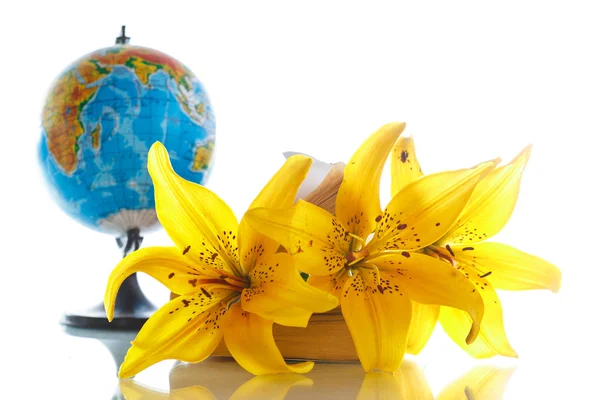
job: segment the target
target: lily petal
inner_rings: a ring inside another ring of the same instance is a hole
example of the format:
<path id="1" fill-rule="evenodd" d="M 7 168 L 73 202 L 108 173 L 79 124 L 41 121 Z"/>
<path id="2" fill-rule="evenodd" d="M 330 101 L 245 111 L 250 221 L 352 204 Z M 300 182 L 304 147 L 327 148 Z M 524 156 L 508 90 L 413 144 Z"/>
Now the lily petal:
<path id="1" fill-rule="evenodd" d="M 477 185 L 469 202 L 463 211 L 456 225 L 440 242 L 445 243 L 476 243 L 490 238 L 499 232 L 509 220 L 515 206 L 519 193 L 521 177 L 530 156 L 531 146 L 527 146 L 513 161 L 496 169 L 483 178 Z"/>
<path id="2" fill-rule="evenodd" d="M 268 258 L 263 258 L 252 270 L 250 274 L 251 282 L 251 287 L 243 290 L 241 302 L 242 308 L 246 311 L 257 314 L 266 319 L 270 319 L 279 324 L 305 327 L 311 314 L 315 312 L 319 313 L 328 311 L 338 306 L 338 301 L 336 297 L 310 285 L 303 280 L 295 267 L 291 256 L 285 253 L 277 253 Z M 292 315 L 297 315 L 300 319 L 290 320 Z"/>
<path id="3" fill-rule="evenodd" d="M 180 296 L 166 304 L 153 314 L 144 325 L 133 342 L 119 371 L 119 378 L 130 377 L 150 366 L 160 361 L 168 359 L 176 359 L 188 362 L 199 362 L 209 356 L 220 342 L 221 334 L 219 318 L 226 312 L 225 300 L 230 297 L 232 291 L 214 289 L 207 291 L 209 296 L 201 292 L 191 295 Z"/>
<path id="4" fill-rule="evenodd" d="M 366 372 L 378 369 L 388 372 L 395 372 L 399 367 L 404 356 L 407 338 L 411 317 L 411 303 L 409 298 L 401 293 L 385 286 L 384 290 L 370 287 L 367 282 L 372 282 L 375 278 L 372 271 L 366 270 L 357 274 L 347 280 L 341 299 L 341 306 L 343 315 L 352 336 L 360 362 Z"/>
<path id="5" fill-rule="evenodd" d="M 244 369 L 253 374 L 258 375 L 293 372 L 298 373 L 307 373 L 314 367 L 314 362 L 305 362 L 291 365 L 287 365 L 274 341 L 272 330 L 273 322 L 262 318 L 258 315 L 243 310 L 238 302 L 229 308 L 223 322 L 223 336 L 228 349 L 234 358 Z"/>
<path id="6" fill-rule="evenodd" d="M 498 289 L 513 290 L 547 289 L 555 292 L 559 291 L 561 284 L 561 271 L 554 265 L 540 258 L 504 244 L 491 242 L 486 242 L 465 247 L 455 246 L 456 259 L 462 264 L 471 266 L 481 274 L 487 274 L 486 279 Z"/>
<path id="7" fill-rule="evenodd" d="M 422 177 L 423 175 L 420 165 L 416 156 L 414 141 L 411 136 L 401 136 L 396 143 L 392 151 L 391 164 L 392 190 L 392 197 L 394 196 L 403 188 L 414 181 Z"/>
<path id="8" fill-rule="evenodd" d="M 368 246 L 370 252 L 389 249 L 416 250 L 431 245 L 444 235 L 453 225 L 467 203 L 479 179 L 494 168 L 494 162 L 485 162 L 473 168 L 439 173 L 428 175 L 406 186 L 391 200 L 383 214 L 377 218 L 378 222 L 374 238 Z"/>
<path id="9" fill-rule="evenodd" d="M 262 400 L 266 399 L 279 400 L 283 400 L 291 388 L 298 386 L 309 387 L 313 385 L 313 381 L 304 376 L 293 374 L 280 374 L 276 375 L 267 375 L 257 376 L 251 379 L 238 388 L 228 400 Z"/>
<path id="10" fill-rule="evenodd" d="M 350 277 L 346 271 L 342 270 L 332 275 L 318 276 L 310 275 L 307 281 L 309 284 L 317 288 L 333 295 L 339 299 L 340 297 L 346 282 Z"/>
<path id="11" fill-rule="evenodd" d="M 105 310 L 109 321 L 113 320 L 115 303 L 119 288 L 126 278 L 136 272 L 144 272 L 158 280 L 172 292 L 179 294 L 197 292 L 196 283 L 199 276 L 212 276 L 212 270 L 202 266 L 192 267 L 186 258 L 182 256 L 179 250 L 173 247 L 150 247 L 140 249 L 123 258 L 113 270 L 109 277 L 104 299 Z"/>
<path id="12" fill-rule="evenodd" d="M 346 256 L 348 252 L 351 237 L 334 216 L 317 206 L 300 200 L 293 208 L 282 210 L 260 208 L 249 210 L 244 217 L 252 228 L 278 242 L 294 257 L 294 261 L 299 270 L 312 275 L 326 275 L 333 274 L 343 268 L 347 261 Z"/>
<path id="13" fill-rule="evenodd" d="M 415 355 L 419 354 L 430 338 L 434 330 L 437 323 L 440 309 L 439 305 L 423 304 L 413 301 L 412 306 L 412 318 L 408 336 L 406 353 Z"/>
<path id="14" fill-rule="evenodd" d="M 400 289 L 407 293 L 412 300 L 425 304 L 443 305 L 466 311 L 471 318 L 467 317 L 469 328 L 465 330 L 460 342 L 471 343 L 477 336 L 481 322 L 484 317 L 484 301 L 472 281 L 448 263 L 423 254 L 405 252 L 404 255 L 389 254 L 371 261 L 378 266 L 383 279 L 384 274 L 388 275 Z"/>
<path id="15" fill-rule="evenodd" d="M 157 142 L 152 145 L 148 155 L 148 169 L 155 188 L 156 209 L 159 220 L 171 239 L 182 252 L 195 263 L 199 262 L 214 269 L 239 274 L 237 256 L 237 243 L 235 239 L 238 228 L 238 222 L 232 210 L 217 196 L 206 188 L 179 177 L 172 168 L 167 151 L 161 143 Z"/>
<path id="16" fill-rule="evenodd" d="M 375 228 L 377 216 L 381 214 L 380 195 L 380 178 L 384 164 L 393 145 L 405 128 L 405 123 L 391 123 L 383 126 L 366 140 L 356 152 L 345 167 L 343 181 L 340 187 L 336 201 L 336 215 L 347 231 L 362 238 L 366 238 Z"/>
<path id="17" fill-rule="evenodd" d="M 368 372 L 365 376 L 356 400 L 369 400 L 374 398 L 381 399 L 410 399 L 433 400 L 434 398 L 423 372 L 419 366 L 405 359 L 397 372 L 393 374 L 376 372 Z"/>
<path id="18" fill-rule="evenodd" d="M 277 209 L 293 207 L 296 193 L 307 174 L 312 162 L 311 158 L 300 155 L 296 155 L 287 159 L 284 164 L 264 187 L 252 203 L 248 209 L 264 207 Z M 241 265 L 246 272 L 250 271 L 255 264 L 260 254 L 270 255 L 275 253 L 280 244 L 267 238 L 250 227 L 243 217 L 239 229 L 238 242 Z"/>
<path id="19" fill-rule="evenodd" d="M 502 368 L 491 366 L 479 366 L 474 368 L 467 373 L 444 388 L 437 398 L 439 400 L 453 400 L 474 399 L 499 400 L 503 398 L 505 387 L 516 368 Z"/>
<path id="20" fill-rule="evenodd" d="M 479 276 L 477 271 L 470 267 L 461 264 L 460 267 L 463 272 L 468 275 L 470 280 L 474 283 L 484 303 L 485 313 L 481 321 L 479 334 L 475 340 L 469 345 L 462 340 L 467 333 L 470 323 L 468 315 L 464 312 L 453 308 L 441 307 L 439 320 L 443 328 L 452 340 L 472 356 L 476 358 L 488 358 L 498 354 L 508 357 L 517 357 L 517 354 L 509 343 L 504 329 L 503 316 L 501 304 L 494 288 L 486 279 Z"/>

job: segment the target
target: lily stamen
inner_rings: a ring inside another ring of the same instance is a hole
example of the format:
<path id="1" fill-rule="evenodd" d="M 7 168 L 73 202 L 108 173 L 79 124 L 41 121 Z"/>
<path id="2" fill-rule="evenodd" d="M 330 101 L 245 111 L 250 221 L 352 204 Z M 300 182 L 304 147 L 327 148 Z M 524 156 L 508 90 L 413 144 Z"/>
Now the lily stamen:
<path id="1" fill-rule="evenodd" d="M 241 293 L 244 288 L 240 287 L 233 286 L 226 284 L 213 284 L 211 285 L 206 285 L 204 289 L 208 291 L 216 289 L 224 289 Z"/>
<path id="2" fill-rule="evenodd" d="M 350 252 L 346 257 L 348 261 L 350 261 L 351 262 L 347 265 L 350 267 L 362 261 L 367 257 L 369 256 L 369 252 L 365 249 L 362 249 L 362 250 L 354 252 Z"/>
<path id="3" fill-rule="evenodd" d="M 212 284 L 213 284 L 226 289 L 231 290 L 244 289 L 249 285 L 245 282 L 241 282 L 232 278 L 228 276 L 221 279 L 210 278 L 204 279 L 198 279 L 196 283 L 202 285 Z M 211 289 L 213 286 L 211 285 Z"/>
<path id="4" fill-rule="evenodd" d="M 356 240 L 364 247 L 366 244 L 365 240 L 362 238 L 358 236 L 351 233 L 348 233 L 349 236 Z"/>
<path id="5" fill-rule="evenodd" d="M 440 259 L 440 256 L 436 252 L 429 248 L 425 248 L 424 251 L 425 254 L 434 258 L 439 259 Z"/>
<path id="6" fill-rule="evenodd" d="M 438 259 L 442 259 L 450 264 L 455 267 L 457 266 L 455 261 L 453 257 L 449 252 L 447 249 L 439 247 L 433 246 L 429 246 L 429 247 L 425 249 L 436 254 L 436 255 Z"/>
<path id="7" fill-rule="evenodd" d="M 248 287 L 248 286 L 247 282 L 236 280 L 228 277 L 224 279 L 224 281 L 233 286 L 242 289 Z"/>
<path id="8" fill-rule="evenodd" d="M 387 255 L 398 254 L 403 255 L 403 256 L 408 258 L 410 257 L 410 253 L 406 251 L 402 250 L 383 250 L 376 253 L 370 255 L 359 261 L 365 262 L 372 261 L 383 256 Z"/>

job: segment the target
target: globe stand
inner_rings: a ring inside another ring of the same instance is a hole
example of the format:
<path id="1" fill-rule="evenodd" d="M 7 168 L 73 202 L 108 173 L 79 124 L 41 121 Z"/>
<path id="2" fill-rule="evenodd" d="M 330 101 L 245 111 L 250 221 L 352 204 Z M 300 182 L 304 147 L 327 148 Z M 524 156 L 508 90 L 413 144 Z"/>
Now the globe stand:
<path id="1" fill-rule="evenodd" d="M 120 288 L 116 299 L 114 317 L 113 321 L 109 322 L 106 316 L 103 302 L 87 310 L 80 311 L 69 313 L 65 313 L 61 318 L 60 323 L 65 326 L 74 328 L 112 330 L 116 331 L 121 330 L 138 331 L 152 314 L 156 311 L 156 307 L 151 303 L 143 293 L 139 285 L 136 274 L 131 274 L 123 283 Z M 123 257 L 127 256 L 130 252 L 137 250 L 140 246 L 143 239 L 138 228 L 132 228 L 127 233 L 127 237 L 125 242 L 120 238 L 116 239 L 118 245 L 123 252 Z"/>

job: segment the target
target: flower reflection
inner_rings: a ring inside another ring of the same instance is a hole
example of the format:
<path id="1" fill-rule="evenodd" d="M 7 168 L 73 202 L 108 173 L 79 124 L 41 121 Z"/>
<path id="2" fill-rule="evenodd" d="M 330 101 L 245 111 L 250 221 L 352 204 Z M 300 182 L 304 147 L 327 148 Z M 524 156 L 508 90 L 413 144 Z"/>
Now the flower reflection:
<path id="1" fill-rule="evenodd" d="M 380 399 L 416 399 L 429 400 L 434 398 L 427 381 L 421 368 L 416 364 L 410 361 L 404 360 L 399 370 L 394 374 L 375 372 L 371 372 L 366 374 L 356 400 L 366 400 L 375 398 Z"/>
<path id="2" fill-rule="evenodd" d="M 405 359 L 399 370 L 394 374 L 379 372 L 364 373 L 360 365 L 356 363 L 318 363 L 313 371 L 303 376 L 292 374 L 266 375 L 253 377 L 230 359 L 210 358 L 201 364 L 177 364 L 171 371 L 169 378 L 171 389 L 169 393 L 158 391 L 138 383 L 134 380 L 120 380 L 120 388 L 125 400 L 188 400 L 195 399 L 263 400 L 326 399 L 337 398 L 365 400 L 374 399 L 400 399 L 477 400 L 500 399 L 515 368 L 501 368 L 493 366 L 477 366 L 461 377 L 449 384 L 435 398 L 420 365 Z"/>
<path id="3" fill-rule="evenodd" d="M 488 400 L 501 399 L 505 389 L 505 387 L 513 373 L 515 368 L 500 368 L 492 366 L 479 366 L 470 370 L 469 372 L 445 387 L 441 393 L 437 397 L 438 400 L 457 400 L 461 399 L 474 400 L 478 400 L 483 399 Z"/>
<path id="4" fill-rule="evenodd" d="M 126 400 L 209 400 L 215 400 L 217 399 L 210 390 L 200 386 L 193 386 L 180 389 L 173 389 L 168 393 L 155 390 L 135 382 L 136 381 L 125 379 L 121 379 L 119 383 L 119 387 L 123 395 Z"/>

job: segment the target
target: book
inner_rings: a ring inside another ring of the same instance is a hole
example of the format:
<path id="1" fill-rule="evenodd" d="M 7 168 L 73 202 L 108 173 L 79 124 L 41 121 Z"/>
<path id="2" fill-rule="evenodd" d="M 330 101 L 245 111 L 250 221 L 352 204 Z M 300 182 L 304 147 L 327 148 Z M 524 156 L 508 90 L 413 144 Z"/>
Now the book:
<path id="1" fill-rule="evenodd" d="M 313 314 L 306 328 L 289 327 L 273 324 L 273 334 L 278 347 L 284 358 L 289 359 L 331 361 L 358 361 L 358 359 L 353 341 L 339 307 L 328 312 L 319 314 Z M 223 340 L 211 355 L 216 356 L 231 356 Z"/>
<path id="2" fill-rule="evenodd" d="M 308 202 L 318 206 L 335 215 L 335 209 L 337 194 L 343 180 L 345 164 L 343 163 L 334 163 L 328 173 L 320 184 L 303 199 Z"/>

